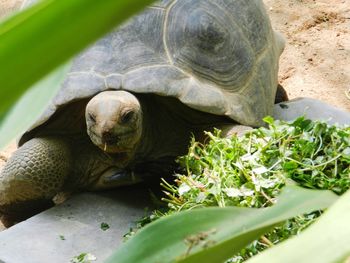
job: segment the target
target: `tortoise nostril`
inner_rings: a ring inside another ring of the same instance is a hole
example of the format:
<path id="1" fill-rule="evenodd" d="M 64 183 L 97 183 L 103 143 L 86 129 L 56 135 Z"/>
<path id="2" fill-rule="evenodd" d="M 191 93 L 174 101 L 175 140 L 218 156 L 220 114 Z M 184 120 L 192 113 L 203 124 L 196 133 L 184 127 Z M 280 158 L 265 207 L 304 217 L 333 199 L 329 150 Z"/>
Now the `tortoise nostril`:
<path id="1" fill-rule="evenodd" d="M 102 133 L 102 137 L 105 138 L 109 138 L 113 135 L 112 134 L 110 131 L 103 131 Z"/>
<path id="2" fill-rule="evenodd" d="M 102 138 L 104 142 L 108 144 L 112 144 L 117 143 L 119 139 L 118 136 L 114 135 L 112 132 L 108 131 L 104 131 L 102 134 Z"/>

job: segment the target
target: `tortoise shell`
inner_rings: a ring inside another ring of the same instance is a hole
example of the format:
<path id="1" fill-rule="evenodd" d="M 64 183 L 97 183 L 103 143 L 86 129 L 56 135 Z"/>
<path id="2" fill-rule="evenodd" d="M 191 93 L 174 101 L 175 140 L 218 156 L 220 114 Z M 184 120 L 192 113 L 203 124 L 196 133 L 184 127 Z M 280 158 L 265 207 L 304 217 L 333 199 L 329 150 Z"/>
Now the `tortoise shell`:
<path id="1" fill-rule="evenodd" d="M 191 108 L 216 115 L 224 115 L 243 125 L 256 126 L 262 125 L 262 118 L 272 113 L 277 84 L 278 60 L 284 46 L 283 40 L 273 30 L 261 0 L 164 0 L 153 4 L 83 52 L 75 58 L 72 67 L 61 88 L 45 112 L 30 129 L 37 128 L 50 119 L 57 110 L 76 101 L 89 98 L 104 90 L 124 90 L 136 93 L 153 93 L 158 95 L 174 97 Z"/>

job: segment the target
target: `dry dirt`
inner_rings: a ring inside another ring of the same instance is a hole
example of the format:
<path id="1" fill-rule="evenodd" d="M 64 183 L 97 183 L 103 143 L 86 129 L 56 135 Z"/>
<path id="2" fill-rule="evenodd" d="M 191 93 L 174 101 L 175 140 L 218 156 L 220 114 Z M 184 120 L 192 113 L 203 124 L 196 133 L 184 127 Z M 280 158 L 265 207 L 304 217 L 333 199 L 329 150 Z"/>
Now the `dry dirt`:
<path id="1" fill-rule="evenodd" d="M 24 1 L 20 0 L 0 0 L 0 18 L 5 16 L 12 12 L 14 10 L 16 10 L 20 8 L 21 4 Z"/>
<path id="2" fill-rule="evenodd" d="M 284 52 L 281 56 L 279 78 L 280 82 L 288 92 L 290 98 L 303 96 L 315 98 L 322 100 L 350 112 L 350 0 L 264 0 L 268 12 L 271 18 L 273 27 L 284 35 L 286 42 L 286 47 Z"/>
<path id="3" fill-rule="evenodd" d="M 288 92 L 289 98 L 293 98 L 302 96 L 316 98 L 338 107 L 344 110 L 350 111 L 350 0 L 264 0 L 268 12 L 271 18 L 273 27 L 284 35 L 286 42 L 286 48 L 281 58 L 280 65 L 279 81 Z M 21 1 L 7 0 L 0 0 L 0 17 L 4 15 L 9 10 L 19 7 Z M 5 162 L 15 148 L 13 143 L 6 150 L 0 153 L 0 168 Z"/>

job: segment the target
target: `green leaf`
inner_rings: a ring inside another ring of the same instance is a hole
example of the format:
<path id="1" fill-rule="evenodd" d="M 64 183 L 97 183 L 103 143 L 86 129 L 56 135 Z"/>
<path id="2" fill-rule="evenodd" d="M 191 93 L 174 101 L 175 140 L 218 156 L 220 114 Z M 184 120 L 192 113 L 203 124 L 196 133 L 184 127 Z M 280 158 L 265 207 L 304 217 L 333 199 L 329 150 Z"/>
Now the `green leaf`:
<path id="1" fill-rule="evenodd" d="M 69 261 L 72 263 L 91 263 L 91 262 L 96 260 L 97 258 L 93 254 L 89 253 L 82 253 L 79 255 L 74 257 Z"/>
<path id="2" fill-rule="evenodd" d="M 274 118 L 270 116 L 267 116 L 263 118 L 263 121 L 266 123 L 270 124 L 274 124 Z"/>
<path id="3" fill-rule="evenodd" d="M 298 164 L 296 162 L 290 161 L 289 162 L 285 162 L 283 165 L 283 169 L 286 170 L 293 170 L 297 168 L 298 168 Z"/>
<path id="4" fill-rule="evenodd" d="M 126 243 L 113 255 L 106 262 L 130 263 L 134 262 L 143 263 L 167 262 L 196 263 L 209 263 L 222 262 L 237 253 L 249 243 L 260 236 L 278 223 L 297 215 L 325 208 L 332 204 L 338 197 L 330 191 L 308 190 L 294 186 L 284 188 L 276 205 L 269 208 L 259 209 L 234 207 L 197 209 L 162 218 L 147 226 Z"/>
<path id="5" fill-rule="evenodd" d="M 319 220 L 299 235 L 264 252 L 248 261 L 250 263 L 277 263 L 281 262 L 286 263 L 304 262 L 311 263 L 346 263 L 350 258 L 350 229 L 349 225 L 350 221 L 350 191 L 348 191 L 331 207 L 321 216 Z"/>
<path id="6" fill-rule="evenodd" d="M 130 0 L 126 1 L 106 0 L 101 1 L 91 0 L 45 0 L 11 17 L 0 24 L 0 96 L 1 100 L 0 107 L 0 116 L 4 116 L 4 114 L 15 101 L 24 93 L 27 88 L 32 85 L 59 65 L 63 63 L 90 43 L 100 37 L 151 2 L 151 0 Z"/>
<path id="7" fill-rule="evenodd" d="M 302 117 L 297 118 L 292 124 L 293 126 L 298 127 L 302 130 L 306 130 L 311 128 L 312 124 L 312 121 L 309 119 L 304 119 L 306 118 L 302 116 Z"/>
<path id="8" fill-rule="evenodd" d="M 0 120 L 0 149 L 4 147 L 12 140 L 25 131 L 40 115 L 50 100 L 56 93 L 65 77 L 65 76 L 71 66 L 68 64 L 61 67 L 36 84 L 23 95 L 20 99 L 9 111 L 4 119 Z"/>

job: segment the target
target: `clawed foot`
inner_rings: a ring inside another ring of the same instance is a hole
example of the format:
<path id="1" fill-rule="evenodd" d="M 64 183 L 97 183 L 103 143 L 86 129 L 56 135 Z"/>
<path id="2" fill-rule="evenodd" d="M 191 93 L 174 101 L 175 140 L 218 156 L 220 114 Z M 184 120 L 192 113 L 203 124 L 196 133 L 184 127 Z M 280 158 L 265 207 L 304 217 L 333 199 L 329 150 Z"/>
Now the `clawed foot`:
<path id="1" fill-rule="evenodd" d="M 117 168 L 111 168 L 106 171 L 99 177 L 98 181 L 88 188 L 88 190 L 97 190 L 113 188 L 115 187 L 129 185 L 137 183 L 144 181 L 142 177 L 142 176 L 139 175 L 130 170 L 126 170 Z"/>
<path id="2" fill-rule="evenodd" d="M 43 138 L 35 138 L 25 143 L 16 151 L 13 154 L 1 171 L 0 176 L 0 213 L 1 219 L 5 226 L 10 226 L 17 222 L 22 221 L 53 206 L 52 198 L 60 191 L 70 171 L 71 163 L 71 156 L 69 143 L 63 139 L 51 137 Z"/>
<path id="3" fill-rule="evenodd" d="M 140 181 L 140 179 L 139 177 L 135 175 L 133 171 L 122 171 L 118 172 L 109 174 L 111 175 L 107 174 L 103 177 L 105 184 L 112 184 L 125 185 L 132 184 L 136 183 Z"/>
<path id="4" fill-rule="evenodd" d="M 3 225 L 8 228 L 19 222 L 23 221 L 34 215 L 39 213 L 53 206 L 54 204 L 52 200 L 33 200 L 29 201 L 26 201 L 15 203 L 10 204 L 12 205 L 0 205 L 0 219 Z"/>

